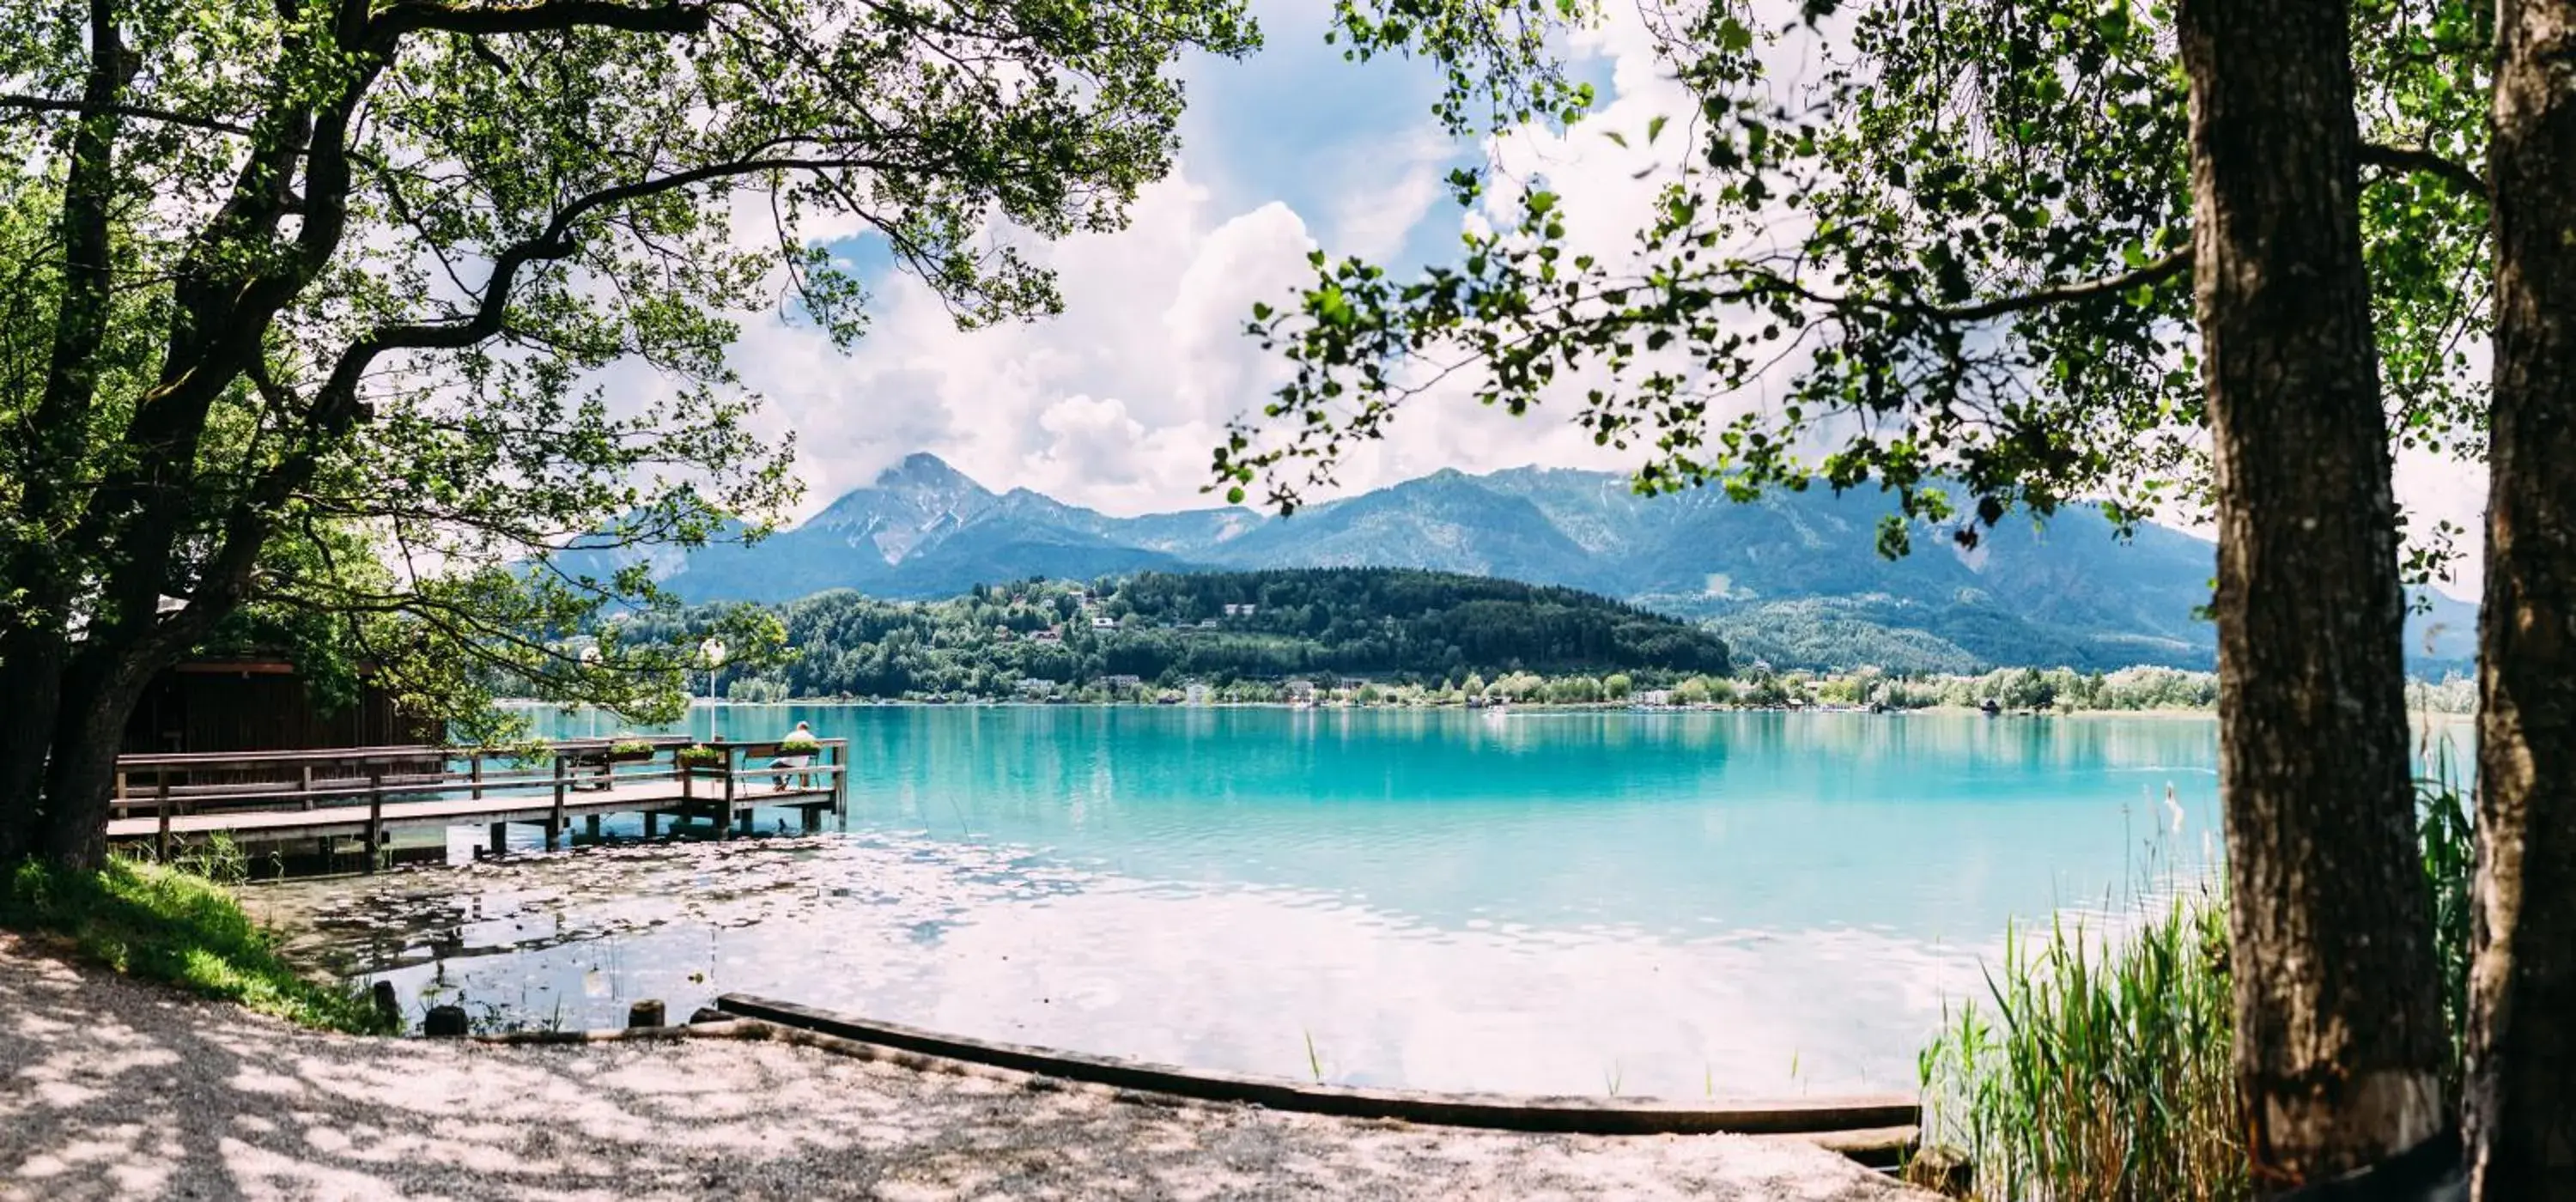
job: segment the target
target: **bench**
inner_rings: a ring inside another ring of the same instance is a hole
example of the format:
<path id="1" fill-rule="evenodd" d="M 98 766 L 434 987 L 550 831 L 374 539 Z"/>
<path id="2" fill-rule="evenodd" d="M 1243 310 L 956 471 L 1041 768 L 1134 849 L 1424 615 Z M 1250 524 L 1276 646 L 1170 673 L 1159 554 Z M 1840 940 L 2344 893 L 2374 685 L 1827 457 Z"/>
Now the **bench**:
<path id="1" fill-rule="evenodd" d="M 802 767 L 774 767 L 772 762 L 788 754 L 781 740 L 761 742 L 716 744 L 709 745 L 736 754 L 738 758 L 730 758 L 724 768 L 733 775 L 753 781 L 767 781 L 775 792 L 790 792 L 789 781 L 794 779 L 797 789 L 812 790 L 819 772 L 808 770 L 817 767 L 822 757 L 820 751 L 792 753 L 805 761 Z"/>

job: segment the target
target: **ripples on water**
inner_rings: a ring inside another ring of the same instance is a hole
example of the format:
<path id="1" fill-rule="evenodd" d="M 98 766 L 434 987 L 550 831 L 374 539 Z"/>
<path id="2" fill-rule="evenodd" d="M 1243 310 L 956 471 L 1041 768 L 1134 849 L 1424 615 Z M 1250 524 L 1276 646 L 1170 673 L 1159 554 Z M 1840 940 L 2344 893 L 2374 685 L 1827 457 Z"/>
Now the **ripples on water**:
<path id="1" fill-rule="evenodd" d="M 255 904 L 296 934 L 296 950 L 360 979 L 391 979 L 416 1008 L 453 999 L 503 1025 L 618 1026 L 630 1001 L 661 998 L 677 1017 L 727 991 L 759 993 L 955 1033 L 1219 1069 L 1308 1077 L 1310 1038 L 1329 1081 L 1425 1088 L 1732 1097 L 1906 1087 L 1944 997 L 1977 992 L 2009 917 L 2130 908 L 2129 883 L 2199 863 L 2210 792 L 2207 724 L 2156 720 L 2061 738 L 1915 718 L 1846 746 L 1726 715 L 1516 719 L 1506 743 L 1487 725 L 1336 715 L 1340 728 L 1265 710 L 1190 731 L 1203 714 L 794 709 L 762 716 L 864 740 L 849 834 L 611 845 L 252 891 Z M 1897 722 L 1821 714 L 1788 722 Z"/>

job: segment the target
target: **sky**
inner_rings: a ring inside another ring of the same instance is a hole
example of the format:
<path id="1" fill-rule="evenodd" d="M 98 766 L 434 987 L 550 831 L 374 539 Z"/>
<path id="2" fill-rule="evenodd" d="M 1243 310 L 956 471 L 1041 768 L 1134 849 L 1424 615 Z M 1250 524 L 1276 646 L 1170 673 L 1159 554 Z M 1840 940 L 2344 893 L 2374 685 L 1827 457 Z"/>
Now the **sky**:
<path id="1" fill-rule="evenodd" d="M 928 290 L 899 273 L 874 277 L 870 332 L 845 355 L 815 331 L 775 313 L 751 318 L 733 360 L 748 386 L 766 398 L 768 423 L 796 429 L 808 514 L 914 451 L 931 451 L 997 491 L 1019 486 L 1118 515 L 1208 506 L 1211 454 L 1229 420 L 1257 407 L 1282 378 L 1278 360 L 1242 331 L 1255 301 L 1280 301 L 1311 276 L 1307 254 L 1359 255 L 1400 269 L 1452 257 L 1461 230 L 1481 218 L 1456 206 L 1443 180 L 1452 167 L 1491 157 L 1507 180 L 1543 176 L 1563 197 L 1574 245 L 1616 252 L 1640 224 L 1662 173 L 1635 177 L 1687 138 L 1648 147 L 1640 135 L 1653 115 L 1687 112 L 1687 95 L 1657 71 L 1642 31 L 1620 18 L 1568 48 L 1602 94 L 1593 116 L 1566 134 L 1524 129 L 1478 145 L 1450 139 L 1430 116 L 1438 79 L 1423 65 L 1398 60 L 1353 65 L 1323 39 L 1329 6 L 1320 0 L 1255 0 L 1267 45 L 1248 61 L 1193 60 L 1185 66 L 1190 98 L 1176 170 L 1140 194 L 1126 230 L 1039 246 L 1032 256 L 1058 271 L 1066 312 L 1040 322 L 961 333 Z M 1634 462 L 1621 452 L 1598 447 L 1559 410 L 1516 419 L 1461 398 L 1436 398 L 1338 471 L 1345 492 L 1378 487 L 1453 467 L 1474 473 L 1529 464 L 1621 470 Z M 2482 470 L 2418 455 L 2400 457 L 2399 498 L 2414 512 L 2476 530 L 2485 490 Z M 2474 594 L 2475 547 L 2450 592 Z M 865 246 L 842 247 L 864 263 Z"/>

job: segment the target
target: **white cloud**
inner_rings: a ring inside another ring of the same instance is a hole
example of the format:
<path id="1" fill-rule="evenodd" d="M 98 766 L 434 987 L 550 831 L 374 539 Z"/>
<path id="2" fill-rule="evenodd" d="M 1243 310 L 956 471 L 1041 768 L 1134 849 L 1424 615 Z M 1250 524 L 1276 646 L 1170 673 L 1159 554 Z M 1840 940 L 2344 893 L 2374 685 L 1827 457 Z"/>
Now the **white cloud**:
<path id="1" fill-rule="evenodd" d="M 894 276 L 875 300 L 873 328 L 851 355 L 838 356 L 817 333 L 770 317 L 747 330 L 735 360 L 748 385 L 769 399 L 769 420 L 799 430 L 801 464 L 816 508 L 912 451 L 933 450 L 993 488 L 1032 487 L 1071 501 L 1130 511 L 1201 504 L 1209 453 L 1223 424 L 1270 387 L 1260 349 L 1240 332 L 1254 298 L 1275 295 L 1306 275 L 1305 256 L 1315 245 L 1298 215 L 1275 203 L 1234 216 L 1219 214 L 1184 169 L 1140 194 L 1129 230 L 1034 247 L 1032 256 L 1059 273 L 1067 312 L 1052 320 L 961 333 L 935 295 L 910 277 Z"/>
<path id="2" fill-rule="evenodd" d="M 1651 33 L 1628 6 L 1612 6 L 1609 25 L 1576 41 L 1574 52 L 1608 69 L 1607 103 L 1571 131 L 1523 128 L 1491 140 L 1484 149 L 1500 170 L 1481 210 L 1460 215 L 1441 201 L 1454 147 L 1409 100 L 1342 134 L 1348 147 L 1286 154 L 1259 128 L 1226 128 L 1191 143 L 1183 168 L 1141 193 L 1128 230 L 1033 248 L 1060 275 L 1067 312 L 1050 321 L 961 334 L 930 292 L 908 277 L 893 278 L 874 301 L 872 332 L 846 358 L 813 334 L 766 317 L 749 328 L 736 359 L 749 384 L 771 400 L 771 420 L 796 426 L 813 509 L 910 452 L 930 449 L 995 489 L 1023 486 L 1118 514 L 1206 505 L 1210 455 L 1228 421 L 1255 408 L 1283 378 L 1284 364 L 1242 331 L 1255 300 L 1283 301 L 1311 278 L 1309 251 L 1389 259 L 1419 234 L 1479 227 L 1516 207 L 1520 188 L 1541 177 L 1560 196 L 1572 247 L 1609 258 L 1627 253 L 1661 189 L 1696 142 L 1693 100 L 1657 58 Z M 1420 399 L 1383 441 L 1363 445 L 1337 472 L 1343 491 L 1376 487 L 1451 466 L 1477 472 L 1529 463 L 1614 469 L 1635 464 L 1638 452 L 1596 446 L 1562 402 L 1522 419 L 1475 404 L 1454 386 Z M 2484 492 L 2483 470 L 2408 456 L 2400 459 L 2400 498 L 2417 511 L 2476 530 Z M 1279 198 L 1284 172 L 1312 194 L 1315 174 L 1331 198 L 1304 215 Z M 1670 123 L 1650 145 L 1644 131 L 1657 115 Z M 1333 65 L 1316 67 L 1318 88 L 1334 87 Z M 1272 23 L 1276 40 L 1314 32 Z"/>

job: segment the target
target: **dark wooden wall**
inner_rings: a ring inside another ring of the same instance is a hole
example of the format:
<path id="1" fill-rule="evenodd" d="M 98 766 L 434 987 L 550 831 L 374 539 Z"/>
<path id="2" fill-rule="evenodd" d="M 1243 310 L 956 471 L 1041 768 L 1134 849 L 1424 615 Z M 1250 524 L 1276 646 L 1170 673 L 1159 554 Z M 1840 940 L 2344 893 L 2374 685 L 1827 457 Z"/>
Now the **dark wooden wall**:
<path id="1" fill-rule="evenodd" d="M 433 724 L 402 713 L 382 691 L 366 685 L 357 700 L 336 712 L 324 712 L 314 705 L 305 681 L 285 665 L 269 663 L 224 664 L 192 663 L 163 674 L 152 683 L 128 726 L 122 751 L 129 753 L 190 753 L 318 749 L 436 743 L 440 733 Z"/>

